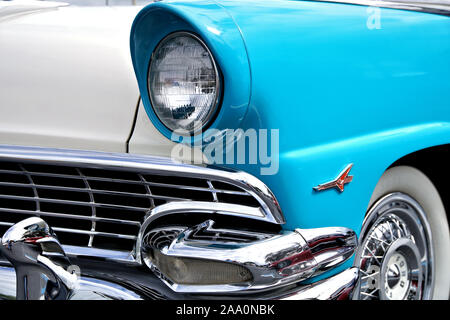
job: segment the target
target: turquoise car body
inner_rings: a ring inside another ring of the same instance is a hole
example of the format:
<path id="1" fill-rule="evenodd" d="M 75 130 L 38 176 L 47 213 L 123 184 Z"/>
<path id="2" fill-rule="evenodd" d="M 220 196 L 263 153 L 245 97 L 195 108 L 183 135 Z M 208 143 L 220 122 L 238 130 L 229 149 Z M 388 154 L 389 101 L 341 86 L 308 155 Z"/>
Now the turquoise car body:
<path id="1" fill-rule="evenodd" d="M 131 33 L 131 53 L 144 105 L 150 119 L 166 137 L 171 138 L 171 132 L 159 122 L 151 107 L 147 89 L 147 73 L 152 52 L 160 40 L 170 33 L 181 30 L 193 32 L 200 36 L 210 49 L 222 73 L 224 89 L 220 111 L 209 129 L 192 139 L 193 144 L 199 139 L 211 140 L 211 129 L 279 129 L 279 171 L 273 175 L 260 175 L 261 163 L 253 165 L 224 165 L 251 173 L 267 184 L 277 198 L 286 220 L 284 229 L 344 226 L 359 232 L 373 191 L 383 172 L 398 159 L 417 150 L 450 142 L 450 17 L 443 15 L 387 8 L 377 8 L 380 20 L 379 28 L 369 28 L 367 22 L 371 12 L 367 6 L 325 2 L 277 0 L 259 1 L 223 1 L 195 0 L 191 1 L 164 1 L 151 4 L 144 8 L 135 19 Z M 345 186 L 345 191 L 331 190 L 316 192 L 313 187 L 332 179 L 349 163 L 353 163 L 353 181 Z M 351 260 L 342 266 L 331 271 L 335 273 L 351 265 Z"/>

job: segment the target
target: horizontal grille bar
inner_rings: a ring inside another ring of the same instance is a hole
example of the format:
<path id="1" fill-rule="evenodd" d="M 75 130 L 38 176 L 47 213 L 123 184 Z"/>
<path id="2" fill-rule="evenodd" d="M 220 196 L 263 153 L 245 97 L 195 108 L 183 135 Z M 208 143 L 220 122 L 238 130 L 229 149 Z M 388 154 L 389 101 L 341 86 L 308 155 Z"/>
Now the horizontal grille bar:
<path id="1" fill-rule="evenodd" d="M 136 194 L 124 192 L 104 190 L 91 189 L 83 188 L 76 188 L 55 186 L 39 184 L 26 184 L 22 183 L 2 182 L 0 180 L 0 186 L 19 186 L 24 187 L 29 186 L 33 186 L 37 188 L 60 190 L 79 192 L 85 192 L 89 190 L 95 193 L 111 194 L 124 195 L 138 197 L 148 197 L 153 195 L 143 194 Z M 169 184 L 155 183 L 148 182 L 140 183 L 135 181 L 119 180 L 118 179 L 110 182 L 114 182 L 125 183 L 130 183 L 140 185 L 163 187 L 177 189 L 197 191 L 212 192 L 227 194 L 246 196 L 252 196 L 245 192 L 234 191 L 211 188 L 192 187 Z M 103 181 L 107 182 L 110 180 L 104 179 L 94 179 L 97 181 Z M 92 178 L 87 177 L 88 181 Z M 154 196 L 152 197 L 158 198 L 158 196 Z"/>
<path id="2" fill-rule="evenodd" d="M 136 240 L 137 238 L 136 236 L 132 236 L 126 235 L 107 233 L 103 232 L 89 231 L 81 230 L 66 228 L 57 227 L 52 227 L 53 231 L 64 232 L 79 234 L 94 235 L 106 237 L 117 238 L 123 239 Z M 14 223 L 6 222 L 0 222 L 0 225 L 5 226 L 9 226 L 7 227 L 14 225 Z"/>
<path id="3" fill-rule="evenodd" d="M 120 234 L 92 231 L 79 230 L 75 229 L 56 227 L 51 228 L 55 231 L 61 232 L 65 232 L 78 234 L 82 234 L 98 236 L 114 238 L 123 239 L 136 240 L 137 236 L 124 235 Z"/>
<path id="4" fill-rule="evenodd" d="M 14 196 L 12 195 L 0 195 L 0 199 L 4 198 L 4 199 L 34 201 L 38 200 L 41 202 L 46 202 L 68 204 L 94 207 L 116 208 L 136 211 L 140 211 L 147 212 L 150 208 L 145 208 L 129 206 L 119 205 L 100 203 L 90 202 L 76 201 L 60 199 L 51 199 L 39 197 Z M 156 196 L 149 196 L 147 197 L 154 199 L 161 199 L 170 201 L 174 201 L 191 200 L 191 199 L 178 198 L 172 197 Z"/>
<path id="5" fill-rule="evenodd" d="M 134 221 L 115 219 L 99 217 L 91 216 L 87 216 L 72 214 L 63 214 L 50 212 L 15 209 L 0 208 L 0 220 L 1 218 L 1 213 L 21 214 L 28 215 L 48 216 L 64 218 L 71 219 L 77 219 L 90 221 L 103 222 L 133 225 L 138 227 L 142 226 L 140 222 Z"/>

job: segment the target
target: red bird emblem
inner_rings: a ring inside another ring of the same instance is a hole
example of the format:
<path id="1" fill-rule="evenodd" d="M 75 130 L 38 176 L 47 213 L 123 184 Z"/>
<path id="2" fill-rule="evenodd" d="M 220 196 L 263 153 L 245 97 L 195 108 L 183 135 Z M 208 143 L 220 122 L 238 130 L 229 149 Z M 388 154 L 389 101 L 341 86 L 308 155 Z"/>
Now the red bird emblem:
<path id="1" fill-rule="evenodd" d="M 314 190 L 319 191 L 328 189 L 336 187 L 340 192 L 344 192 L 344 186 L 345 184 L 350 182 L 353 180 L 353 176 L 350 176 L 349 173 L 353 165 L 354 164 L 350 164 L 346 166 L 346 167 L 335 179 L 329 182 L 321 184 L 313 188 Z"/>

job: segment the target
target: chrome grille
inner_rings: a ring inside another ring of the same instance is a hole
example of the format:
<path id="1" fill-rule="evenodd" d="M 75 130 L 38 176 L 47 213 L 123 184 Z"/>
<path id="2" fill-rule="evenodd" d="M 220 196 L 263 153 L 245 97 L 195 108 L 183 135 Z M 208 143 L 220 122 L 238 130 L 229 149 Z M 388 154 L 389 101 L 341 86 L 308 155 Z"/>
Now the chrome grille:
<path id="1" fill-rule="evenodd" d="M 157 174 L 123 168 L 107 169 L 69 165 L 51 165 L 35 162 L 4 161 L 0 159 L 0 229 L 1 235 L 11 225 L 30 216 L 41 216 L 56 231 L 62 244 L 66 245 L 129 251 L 133 250 L 138 232 L 146 214 L 154 207 L 172 201 L 187 200 L 245 204 L 249 206 L 259 207 L 260 203 L 247 191 L 229 183 L 212 179 Z"/>

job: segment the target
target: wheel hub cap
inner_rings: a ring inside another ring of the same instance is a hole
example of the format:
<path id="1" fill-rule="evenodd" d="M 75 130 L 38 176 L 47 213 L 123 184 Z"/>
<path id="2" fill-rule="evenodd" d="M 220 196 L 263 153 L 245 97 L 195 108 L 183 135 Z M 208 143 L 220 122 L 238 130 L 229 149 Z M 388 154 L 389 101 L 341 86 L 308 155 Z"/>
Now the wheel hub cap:
<path id="1" fill-rule="evenodd" d="M 403 299 L 407 289 L 406 285 L 409 281 L 408 276 L 409 272 L 408 265 L 404 256 L 399 253 L 395 253 L 390 259 L 388 263 L 388 268 L 386 276 L 386 285 L 385 285 L 388 295 L 393 296 L 399 297 L 399 299 Z"/>
<path id="2" fill-rule="evenodd" d="M 393 264 L 389 266 L 387 276 L 387 280 L 389 288 L 394 288 L 398 283 L 400 279 L 400 269 L 398 265 L 397 264 Z M 402 255 L 398 255 L 399 257 Z"/>
<path id="3" fill-rule="evenodd" d="M 360 266 L 361 276 L 358 294 L 360 299 L 384 299 L 388 300 L 421 299 L 429 297 L 432 285 L 432 251 L 429 230 L 424 213 L 419 204 L 409 196 L 399 193 L 386 196 L 373 206 L 365 220 L 361 234 L 360 247 L 355 260 L 355 265 Z"/>

